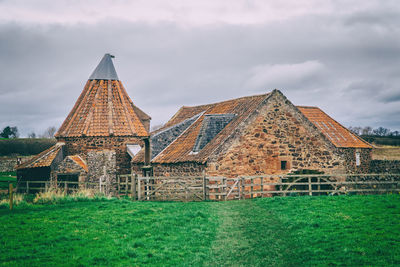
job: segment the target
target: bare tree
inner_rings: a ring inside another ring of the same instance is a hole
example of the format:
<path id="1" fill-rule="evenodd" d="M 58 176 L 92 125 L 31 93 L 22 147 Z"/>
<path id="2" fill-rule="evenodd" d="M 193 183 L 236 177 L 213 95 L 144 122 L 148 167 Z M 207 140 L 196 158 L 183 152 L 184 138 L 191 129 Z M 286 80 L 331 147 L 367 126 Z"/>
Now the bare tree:
<path id="1" fill-rule="evenodd" d="M 28 134 L 28 138 L 36 138 L 36 136 L 35 132 L 32 132 Z"/>
<path id="2" fill-rule="evenodd" d="M 362 128 L 360 127 L 356 127 L 350 126 L 349 129 L 350 131 L 358 135 L 360 135 L 362 132 Z"/>
<path id="3" fill-rule="evenodd" d="M 373 134 L 377 135 L 378 136 L 385 136 L 389 135 L 390 131 L 391 130 L 383 127 L 379 127 L 379 128 L 373 130 Z"/>
<path id="4" fill-rule="evenodd" d="M 41 136 L 41 137 L 46 138 L 53 138 L 55 133 L 56 133 L 57 130 L 55 126 L 51 126 L 47 128 Z"/>
<path id="5" fill-rule="evenodd" d="M 363 128 L 362 131 L 362 135 L 371 135 L 372 133 L 372 127 L 368 126 L 367 126 Z"/>

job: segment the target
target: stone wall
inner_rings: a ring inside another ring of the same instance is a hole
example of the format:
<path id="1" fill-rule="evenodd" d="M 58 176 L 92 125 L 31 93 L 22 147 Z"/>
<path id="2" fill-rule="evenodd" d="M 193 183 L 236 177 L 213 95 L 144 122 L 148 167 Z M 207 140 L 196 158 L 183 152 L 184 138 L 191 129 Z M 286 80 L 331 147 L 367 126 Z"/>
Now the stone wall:
<path id="1" fill-rule="evenodd" d="M 283 174 L 302 169 L 318 170 L 327 173 L 344 173 L 346 169 L 345 162 L 338 149 L 331 144 L 302 114 L 299 110 L 288 101 L 283 95 L 276 94 L 271 97 L 259 108 L 257 113 L 253 115 L 240 125 L 236 132 L 208 162 L 207 175 L 234 177 L 242 175 L 275 174 Z"/>
<path id="2" fill-rule="evenodd" d="M 370 168 L 370 163 L 372 156 L 372 149 L 368 148 L 362 148 L 364 149 L 356 148 L 340 148 L 339 150 L 341 154 L 344 158 L 345 159 L 344 164 L 345 162 L 346 173 L 368 173 Z M 356 164 L 356 153 L 360 153 L 360 164 L 358 167 Z"/>
<path id="3" fill-rule="evenodd" d="M 7 157 L 1 157 L 0 160 L 0 172 L 7 172 L 14 171 L 14 167 L 17 163 L 17 159 L 15 157 L 11 158 Z"/>
<path id="4" fill-rule="evenodd" d="M 370 163 L 369 173 L 387 173 L 400 174 L 400 160 L 372 160 Z"/>
<path id="5" fill-rule="evenodd" d="M 182 162 L 184 163 L 161 164 L 152 164 L 153 168 L 153 176 L 199 176 L 203 175 L 203 171 L 205 170 L 205 165 L 200 163 L 192 162 Z M 132 173 L 142 176 L 142 170 L 143 164 L 132 164 Z"/>
<path id="6" fill-rule="evenodd" d="M 86 155 L 88 151 L 99 150 L 106 149 L 115 151 L 117 173 L 124 174 L 130 173 L 130 161 L 131 159 L 127 152 L 126 145 L 129 144 L 137 144 L 143 147 L 144 143 L 142 139 L 138 137 L 131 137 L 127 136 L 123 137 L 115 136 L 113 137 L 78 137 L 58 138 L 58 142 L 59 141 L 65 142 L 66 150 L 66 155 L 73 155 L 75 154 Z"/>
<path id="7" fill-rule="evenodd" d="M 62 174 L 79 173 L 79 181 L 82 182 L 86 182 L 88 177 L 88 173 L 80 166 L 68 156 L 59 164 L 58 164 L 54 171 L 52 173 L 52 180 L 57 180 L 57 174 Z"/>
<path id="8" fill-rule="evenodd" d="M 22 163 L 32 158 L 34 156 L 23 156 L 21 157 L 0 157 L 0 172 L 8 172 L 15 171 L 14 167 L 17 165 L 17 158 L 21 158 L 21 163 Z"/>
<path id="9" fill-rule="evenodd" d="M 102 150 L 100 151 L 90 151 L 87 153 L 88 175 L 88 182 L 98 183 L 105 188 L 105 193 L 111 193 L 111 191 L 116 190 L 114 186 L 116 182 L 116 152 L 109 150 Z"/>

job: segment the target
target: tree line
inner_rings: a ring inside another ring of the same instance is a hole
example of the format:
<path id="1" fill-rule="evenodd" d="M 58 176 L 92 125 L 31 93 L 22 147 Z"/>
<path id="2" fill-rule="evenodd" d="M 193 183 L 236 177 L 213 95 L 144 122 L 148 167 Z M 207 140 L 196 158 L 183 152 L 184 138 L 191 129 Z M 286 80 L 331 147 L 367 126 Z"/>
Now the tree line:
<path id="1" fill-rule="evenodd" d="M 381 137 L 390 136 L 396 137 L 400 136 L 400 132 L 396 130 L 395 131 L 391 131 L 390 129 L 384 127 L 380 127 L 373 129 L 373 128 L 369 126 L 363 127 L 356 127 L 350 126 L 348 129 L 352 132 L 358 135 L 367 136 L 377 136 Z"/>
<path id="2" fill-rule="evenodd" d="M 0 133 L 0 138 L 4 138 L 8 139 L 13 138 L 19 138 L 19 132 L 17 127 L 15 126 L 7 126 L 3 128 L 3 129 Z M 43 133 L 37 135 L 35 132 L 31 132 L 28 134 L 28 138 L 53 138 L 57 130 L 57 128 L 53 126 L 49 126 Z"/>

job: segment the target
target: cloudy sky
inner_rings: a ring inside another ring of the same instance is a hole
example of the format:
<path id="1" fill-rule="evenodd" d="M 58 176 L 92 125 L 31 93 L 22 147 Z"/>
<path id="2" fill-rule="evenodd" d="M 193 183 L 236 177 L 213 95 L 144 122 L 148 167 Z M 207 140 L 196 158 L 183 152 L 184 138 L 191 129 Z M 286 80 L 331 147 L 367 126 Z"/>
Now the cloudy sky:
<path id="1" fill-rule="evenodd" d="M 133 101 L 153 118 L 152 125 L 164 123 L 183 105 L 196 105 L 267 92 L 277 87 L 296 105 L 318 106 L 345 126 L 381 126 L 400 131 L 400 2 L 396 0 L 325 0 L 286 0 L 282 1 L 248 0 L 204 0 L 200 1 L 174 0 L 107 1 L 49 0 L 0 0 L 0 128 L 10 125 L 18 127 L 23 136 L 33 131 L 40 134 L 49 126 L 59 127 L 73 106 L 89 76 L 106 52 L 116 56 L 114 63 L 119 76 Z"/>

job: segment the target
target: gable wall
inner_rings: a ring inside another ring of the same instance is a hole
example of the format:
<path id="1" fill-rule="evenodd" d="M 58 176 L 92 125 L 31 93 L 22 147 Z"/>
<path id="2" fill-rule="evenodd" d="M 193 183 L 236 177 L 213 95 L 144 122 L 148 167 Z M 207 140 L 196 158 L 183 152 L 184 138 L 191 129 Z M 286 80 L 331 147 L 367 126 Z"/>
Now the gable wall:
<path id="1" fill-rule="evenodd" d="M 274 174 L 282 174 L 301 169 L 308 169 L 321 170 L 326 173 L 345 172 L 345 167 L 344 158 L 339 155 L 339 150 L 329 143 L 297 109 L 279 92 L 275 92 L 260 109 L 243 123 L 231 138 L 208 160 L 207 175 L 233 177 L 241 175 Z M 281 160 L 287 161 L 287 170 L 281 170 Z"/>

